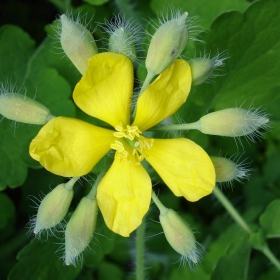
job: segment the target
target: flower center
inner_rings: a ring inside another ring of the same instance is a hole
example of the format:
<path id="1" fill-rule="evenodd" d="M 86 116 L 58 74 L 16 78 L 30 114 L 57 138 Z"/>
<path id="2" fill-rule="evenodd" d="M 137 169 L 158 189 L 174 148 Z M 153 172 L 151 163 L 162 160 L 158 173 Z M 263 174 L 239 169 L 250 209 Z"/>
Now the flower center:
<path id="1" fill-rule="evenodd" d="M 115 128 L 116 132 L 115 131 L 114 135 L 117 139 L 110 145 L 112 149 L 116 150 L 115 158 L 120 161 L 126 161 L 124 162 L 130 161 L 134 159 L 137 165 L 144 159 L 143 150 L 150 150 L 152 147 L 154 139 L 148 139 L 142 136 L 142 133 L 137 126 L 126 125 L 124 128 L 121 122 Z"/>

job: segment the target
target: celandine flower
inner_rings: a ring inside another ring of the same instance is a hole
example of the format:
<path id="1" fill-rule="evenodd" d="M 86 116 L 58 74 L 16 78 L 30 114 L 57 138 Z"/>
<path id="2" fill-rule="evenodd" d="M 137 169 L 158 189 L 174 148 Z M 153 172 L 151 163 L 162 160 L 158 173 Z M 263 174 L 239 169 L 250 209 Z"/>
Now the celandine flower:
<path id="1" fill-rule="evenodd" d="M 190 68 L 187 62 L 182 60 L 177 60 L 162 73 L 158 77 L 139 97 L 136 108 L 135 120 L 130 124 L 130 109 L 132 97 L 134 79 L 132 62 L 125 55 L 113 53 L 100 53 L 89 59 L 89 65 L 85 74 L 75 88 L 73 95 L 74 100 L 78 107 L 88 114 L 108 123 L 113 129 L 102 128 L 77 119 L 62 117 L 57 117 L 49 121 L 40 131 L 30 144 L 30 155 L 52 173 L 67 177 L 75 177 L 87 174 L 102 157 L 111 149 L 116 150 L 113 163 L 99 184 L 97 191 L 97 202 L 107 225 L 111 230 L 123 236 L 127 236 L 140 225 L 143 217 L 148 210 L 151 198 L 152 188 L 151 179 L 140 162 L 145 159 L 149 162 L 176 196 L 183 196 L 190 201 L 196 201 L 212 192 L 215 182 L 215 173 L 213 165 L 209 157 L 203 149 L 190 140 L 182 138 L 172 139 L 149 139 L 144 136 L 143 132 L 175 113 L 185 101 L 189 93 L 192 79 Z"/>

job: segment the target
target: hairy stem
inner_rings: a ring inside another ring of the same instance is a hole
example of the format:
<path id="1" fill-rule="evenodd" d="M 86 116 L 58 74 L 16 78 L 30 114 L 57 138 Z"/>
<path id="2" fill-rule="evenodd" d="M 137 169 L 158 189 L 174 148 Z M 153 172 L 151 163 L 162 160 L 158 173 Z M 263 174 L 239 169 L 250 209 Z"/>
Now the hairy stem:
<path id="1" fill-rule="evenodd" d="M 247 232 L 250 237 L 253 233 L 250 228 L 246 222 L 238 212 L 227 198 L 220 190 L 218 187 L 214 187 L 213 193 L 220 202 L 225 208 L 238 225 L 246 232 Z M 257 249 L 260 251 L 273 263 L 278 270 L 280 270 L 280 263 L 278 259 L 276 258 L 269 248 L 266 242 L 263 247 Z"/>
<path id="2" fill-rule="evenodd" d="M 238 212 L 227 198 L 220 190 L 217 186 L 216 186 L 213 191 L 213 193 L 220 202 L 225 208 L 231 216 L 241 228 L 245 231 L 250 235 L 252 234 L 252 232 L 248 225 Z"/>
<path id="3" fill-rule="evenodd" d="M 137 229 L 136 232 L 136 280 L 144 280 L 145 278 L 145 258 L 144 260 L 145 252 L 145 218 L 143 218 L 142 223 Z"/>

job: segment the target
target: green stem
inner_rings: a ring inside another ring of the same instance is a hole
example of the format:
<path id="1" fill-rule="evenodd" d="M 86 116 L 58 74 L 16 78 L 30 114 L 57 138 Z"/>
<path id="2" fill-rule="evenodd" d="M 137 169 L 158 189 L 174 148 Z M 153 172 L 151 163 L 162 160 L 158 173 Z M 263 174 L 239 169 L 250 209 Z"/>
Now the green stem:
<path id="1" fill-rule="evenodd" d="M 147 75 L 143 84 L 142 85 L 139 95 L 139 97 L 142 93 L 148 86 L 155 75 L 153 72 L 148 71 Z"/>
<path id="2" fill-rule="evenodd" d="M 148 130 L 157 131 L 165 131 L 170 130 L 168 131 L 175 130 L 183 130 L 198 129 L 199 131 L 199 122 L 192 122 L 194 123 L 183 124 L 171 125 L 167 126 L 155 127 Z"/>
<path id="3" fill-rule="evenodd" d="M 154 202 L 160 211 L 161 216 L 162 215 L 164 215 L 168 212 L 168 208 L 165 207 L 158 198 L 154 191 L 152 193 L 152 198 Z"/>
<path id="4" fill-rule="evenodd" d="M 71 178 L 66 184 L 65 182 L 65 188 L 68 188 L 66 189 L 72 190 L 74 185 L 80 178 L 81 177 L 75 177 Z"/>
<path id="5" fill-rule="evenodd" d="M 250 235 L 253 233 L 246 222 L 245 221 L 238 212 L 233 206 L 227 198 L 220 190 L 217 186 L 216 186 L 213 191 L 213 193 L 220 202 L 226 209 L 231 216 L 240 226 L 242 228 Z"/>
<path id="6" fill-rule="evenodd" d="M 148 86 L 155 75 L 154 73 L 148 71 L 147 75 L 143 84 L 142 85 L 141 89 L 138 95 L 137 94 L 137 99 L 139 98 L 142 93 Z M 136 114 L 136 106 L 135 106 L 132 111 L 132 115 L 131 122 L 132 123 L 135 118 Z"/>
<path id="7" fill-rule="evenodd" d="M 260 250 L 277 268 L 279 271 L 280 269 L 280 263 L 278 259 L 276 258 L 267 245 L 266 243 L 265 246 L 261 249 Z"/>
<path id="8" fill-rule="evenodd" d="M 226 197 L 220 190 L 218 187 L 214 187 L 213 193 L 220 202 L 225 208 L 231 216 L 239 225 L 245 231 L 251 236 L 253 233 L 246 222 L 237 211 Z M 265 244 L 262 248 L 257 248 L 278 268 L 276 269 L 280 270 L 280 263 L 279 261 L 274 255 L 269 248 L 266 243 Z"/>
<path id="9" fill-rule="evenodd" d="M 87 196 L 89 198 L 94 200 L 96 199 L 97 187 L 99 183 L 106 173 L 107 172 L 100 172 L 91 189 Z"/>
<path id="10" fill-rule="evenodd" d="M 142 224 L 137 228 L 136 233 L 136 280 L 144 280 L 145 278 L 145 263 L 144 259 L 145 251 L 145 216 L 142 221 Z"/>

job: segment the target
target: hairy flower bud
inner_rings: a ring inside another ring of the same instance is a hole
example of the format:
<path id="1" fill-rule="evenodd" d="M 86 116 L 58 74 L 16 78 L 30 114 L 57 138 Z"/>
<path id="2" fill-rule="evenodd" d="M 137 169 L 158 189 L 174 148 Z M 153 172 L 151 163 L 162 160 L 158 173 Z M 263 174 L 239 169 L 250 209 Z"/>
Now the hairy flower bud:
<path id="1" fill-rule="evenodd" d="M 221 66 L 224 66 L 224 62 L 228 57 L 225 52 L 218 54 L 214 57 L 211 60 L 210 56 L 201 57 L 199 58 L 195 58 L 189 61 L 189 62 L 191 69 L 192 75 L 193 85 L 198 85 L 204 82 L 210 78 L 212 76 L 215 69 Z"/>
<path id="2" fill-rule="evenodd" d="M 202 133 L 206 134 L 224 136 L 234 137 L 241 136 L 250 135 L 254 136 L 254 133 L 258 135 L 257 130 L 261 128 L 265 129 L 269 120 L 266 115 L 263 115 L 258 112 L 258 110 L 247 110 L 240 108 L 230 108 L 210 113 L 204 116 L 197 122 L 198 128 Z"/>
<path id="3" fill-rule="evenodd" d="M 245 166 L 248 164 L 243 164 L 243 162 L 239 163 L 236 163 L 230 159 L 229 159 L 222 157 L 210 157 L 215 169 L 216 177 L 216 182 L 222 183 L 225 182 L 229 182 L 233 180 L 239 180 L 244 178 L 248 178 L 250 170 L 250 169 Z"/>
<path id="4" fill-rule="evenodd" d="M 202 83 L 210 77 L 214 69 L 212 63 L 212 59 L 196 58 L 189 61 L 189 62 L 191 69 L 192 75 L 193 85 L 198 85 Z"/>
<path id="5" fill-rule="evenodd" d="M 8 119 L 19 122 L 33 124 L 37 124 L 41 125 L 45 124 L 53 117 L 50 113 L 49 109 L 40 103 L 30 98 L 20 94 L 14 93 L 9 93 L 5 92 L 0 95 L 0 114 L 1 114 Z"/>
<path id="6" fill-rule="evenodd" d="M 116 28 L 112 33 L 109 39 L 109 51 L 111 52 L 123 54 L 130 58 L 134 62 L 136 58 L 136 52 L 134 39 L 130 32 L 121 26 L 120 28 Z"/>
<path id="7" fill-rule="evenodd" d="M 152 194 L 152 198 L 154 202 L 160 211 L 160 217 L 159 215 L 160 222 L 163 228 L 163 230 L 167 240 L 173 249 L 180 254 L 181 254 L 183 262 L 187 261 L 190 266 L 199 262 L 200 258 L 200 251 L 197 249 L 196 242 L 194 235 L 190 227 L 187 222 L 186 222 L 174 211 L 165 207 L 158 198 L 154 192 Z"/>
<path id="8" fill-rule="evenodd" d="M 68 183 L 59 185 L 55 188 L 48 194 L 45 196 L 40 205 L 38 211 L 35 224 L 34 233 L 36 234 L 40 233 L 43 229 L 49 229 L 56 226 L 62 221 L 66 214 L 68 210 L 73 197 L 73 186 L 71 180 Z"/>
<path id="9" fill-rule="evenodd" d="M 186 19 L 189 13 L 185 12 L 184 14 L 176 17 L 162 24 L 156 31 L 151 40 L 148 50 L 147 57 L 145 63 L 147 70 L 154 75 L 158 74 L 160 73 L 180 56 L 187 44 L 188 38 L 188 28 L 186 24 Z"/>
<path id="10" fill-rule="evenodd" d="M 88 65 L 88 59 L 98 53 L 97 47 L 93 37 L 91 33 L 87 29 L 87 28 L 80 23 L 72 20 L 64 14 L 60 18 L 61 24 L 61 28 L 60 41 L 63 49 L 66 54 L 71 61 L 81 74 L 84 75 L 87 69 Z"/>
<path id="11" fill-rule="evenodd" d="M 180 254 L 189 262 L 190 261 L 194 263 L 194 264 L 198 263 L 199 259 L 199 252 L 196 246 L 196 241 L 192 230 L 186 221 L 183 220 L 176 212 L 171 209 L 165 209 L 168 210 L 161 213 L 159 218 L 165 234 L 167 240 L 173 249 Z"/>
<path id="12" fill-rule="evenodd" d="M 98 208 L 96 200 L 89 197 L 84 197 L 80 202 L 77 207 L 70 219 L 67 225 L 65 235 L 65 261 L 66 265 L 75 264 L 76 259 L 86 248 L 89 244 L 91 240 L 94 233 L 96 224 Z"/>

